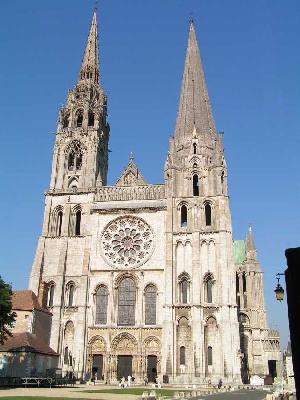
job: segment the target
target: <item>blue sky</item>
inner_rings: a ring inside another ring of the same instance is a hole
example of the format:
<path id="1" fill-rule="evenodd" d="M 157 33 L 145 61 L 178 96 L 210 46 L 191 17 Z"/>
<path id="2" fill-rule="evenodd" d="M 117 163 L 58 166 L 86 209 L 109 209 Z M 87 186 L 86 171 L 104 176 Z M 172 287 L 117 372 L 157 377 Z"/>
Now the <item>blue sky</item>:
<path id="1" fill-rule="evenodd" d="M 266 304 L 270 326 L 279 328 L 284 346 L 288 337 L 288 328 L 286 304 L 276 302 L 273 291 L 276 285 L 275 273 L 284 271 L 286 264 L 284 253 L 286 248 L 299 246 L 299 138 L 300 116 L 299 110 L 300 36 L 300 0 L 248 0 L 101 0 L 98 9 L 100 51 L 101 81 L 108 95 L 108 109 L 111 128 L 109 171 L 109 184 L 114 184 L 129 160 L 129 155 L 132 150 L 136 164 L 149 183 L 163 183 L 163 166 L 170 136 L 174 130 L 188 34 L 190 16 L 192 12 L 217 130 L 225 132 L 224 140 L 228 170 L 228 180 L 234 239 L 243 239 L 251 222 L 261 264 L 264 271 Z M 29 275 L 43 218 L 44 192 L 49 186 L 50 172 L 58 108 L 65 101 L 68 88 L 72 87 L 77 79 L 94 7 L 93 0 L 2 0 L 0 7 L 1 94 L 0 98 L 2 139 L 1 144 L 2 193 L 0 198 L 2 213 L 1 246 L 1 274 L 5 281 L 12 283 L 14 290 L 27 288 Z"/>

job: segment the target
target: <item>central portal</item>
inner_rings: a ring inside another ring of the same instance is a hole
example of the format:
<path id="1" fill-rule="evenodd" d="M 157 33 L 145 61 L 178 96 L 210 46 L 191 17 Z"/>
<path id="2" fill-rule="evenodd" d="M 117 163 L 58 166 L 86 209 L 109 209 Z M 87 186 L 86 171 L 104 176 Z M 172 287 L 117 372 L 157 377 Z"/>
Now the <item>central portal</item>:
<path id="1" fill-rule="evenodd" d="M 123 376 L 126 380 L 129 375 L 132 376 L 132 359 L 133 357 L 129 355 L 120 355 L 119 357 L 118 355 L 118 360 L 117 377 L 119 381 Z"/>

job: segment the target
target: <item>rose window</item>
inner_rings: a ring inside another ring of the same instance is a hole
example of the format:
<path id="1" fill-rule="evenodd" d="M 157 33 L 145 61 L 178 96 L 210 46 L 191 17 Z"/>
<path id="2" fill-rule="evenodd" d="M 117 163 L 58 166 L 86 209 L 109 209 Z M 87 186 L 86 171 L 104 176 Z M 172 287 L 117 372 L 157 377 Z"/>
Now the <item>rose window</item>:
<path id="1" fill-rule="evenodd" d="M 145 221 L 140 218 L 134 217 L 126 217 L 124 216 L 110 222 L 103 231 L 101 238 L 101 252 L 103 257 L 111 266 L 116 267 L 132 268 L 140 266 L 149 259 L 153 251 L 154 246 L 153 233 L 152 229 Z"/>

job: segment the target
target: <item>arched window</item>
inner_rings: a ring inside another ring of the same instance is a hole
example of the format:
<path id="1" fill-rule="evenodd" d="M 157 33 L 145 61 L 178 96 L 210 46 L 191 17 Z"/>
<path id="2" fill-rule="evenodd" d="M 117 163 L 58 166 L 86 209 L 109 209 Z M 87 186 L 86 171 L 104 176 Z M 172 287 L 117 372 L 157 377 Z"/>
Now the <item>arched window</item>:
<path id="1" fill-rule="evenodd" d="M 68 168 L 69 170 L 73 170 L 74 169 L 75 161 L 75 155 L 72 151 L 69 155 L 68 162 Z"/>
<path id="2" fill-rule="evenodd" d="M 69 350 L 67 345 L 64 350 L 64 363 L 65 365 L 69 365 Z"/>
<path id="3" fill-rule="evenodd" d="M 187 207 L 186 205 L 182 205 L 181 208 L 181 227 L 187 227 Z"/>
<path id="4" fill-rule="evenodd" d="M 207 299 L 207 303 L 212 303 L 212 278 L 209 276 L 206 281 L 206 289 Z"/>
<path id="5" fill-rule="evenodd" d="M 135 314 L 136 292 L 136 288 L 135 284 L 131 278 L 124 278 L 120 283 L 118 293 L 118 325 L 124 325 L 122 326 L 131 325 L 135 325 Z"/>
<path id="6" fill-rule="evenodd" d="M 145 325 L 155 325 L 156 323 L 156 298 L 157 296 L 156 291 L 156 287 L 153 285 L 148 285 L 145 290 Z"/>
<path id="7" fill-rule="evenodd" d="M 88 119 L 88 126 L 90 127 L 94 126 L 94 114 L 93 112 L 89 112 Z"/>
<path id="8" fill-rule="evenodd" d="M 77 127 L 81 127 L 83 122 L 83 112 L 84 111 L 80 110 L 77 112 L 77 116 L 76 125 Z"/>
<path id="9" fill-rule="evenodd" d="M 74 297 L 75 287 L 74 283 L 70 282 L 72 283 L 68 284 L 67 289 L 67 301 L 68 307 L 72 307 L 74 302 Z"/>
<path id="10" fill-rule="evenodd" d="M 188 282 L 186 278 L 184 278 L 183 280 L 182 278 L 181 285 L 181 297 L 182 303 L 186 304 L 187 302 L 188 294 L 187 296 Z"/>
<path id="11" fill-rule="evenodd" d="M 246 292 L 247 291 L 246 284 L 246 277 L 244 273 L 243 272 L 242 278 L 243 288 L 243 292 Z"/>
<path id="12" fill-rule="evenodd" d="M 48 307 L 53 307 L 54 301 L 55 286 L 53 282 L 49 284 L 48 293 Z"/>
<path id="13" fill-rule="evenodd" d="M 211 346 L 208 346 L 207 351 L 207 362 L 208 366 L 212 366 L 213 364 L 212 348 Z"/>
<path id="14" fill-rule="evenodd" d="M 197 174 L 194 174 L 193 177 L 193 196 L 199 196 L 199 179 Z"/>
<path id="15" fill-rule="evenodd" d="M 206 226 L 211 226 L 212 219 L 211 218 L 211 205 L 207 203 L 206 205 L 205 203 L 205 220 Z"/>
<path id="16" fill-rule="evenodd" d="M 98 324 L 107 324 L 107 316 L 108 296 L 108 291 L 106 287 L 102 285 L 97 289 L 96 296 L 96 314 L 95 323 Z"/>
<path id="17" fill-rule="evenodd" d="M 197 151 L 197 147 L 196 143 L 193 143 L 193 152 L 195 155 Z"/>
<path id="18" fill-rule="evenodd" d="M 77 210 L 76 214 L 75 215 L 75 235 L 78 236 L 80 235 L 81 231 L 81 210 Z"/>
<path id="19" fill-rule="evenodd" d="M 118 325 L 135 325 L 135 309 L 136 293 L 136 289 L 135 284 L 131 278 L 124 278 L 121 282 L 119 287 L 118 300 Z"/>
<path id="20" fill-rule="evenodd" d="M 182 346 L 180 348 L 180 365 L 185 365 L 186 361 L 185 360 L 185 348 L 186 347 Z"/>
<path id="21" fill-rule="evenodd" d="M 66 150 L 66 154 L 68 155 L 68 169 L 71 170 L 80 170 L 82 167 L 82 156 L 83 158 L 82 146 L 81 142 L 78 140 L 73 140 L 68 146 Z"/>
<path id="22" fill-rule="evenodd" d="M 63 213 L 64 212 L 60 211 L 57 213 L 57 217 L 56 232 L 56 236 L 61 236 L 62 230 L 62 223 Z"/>

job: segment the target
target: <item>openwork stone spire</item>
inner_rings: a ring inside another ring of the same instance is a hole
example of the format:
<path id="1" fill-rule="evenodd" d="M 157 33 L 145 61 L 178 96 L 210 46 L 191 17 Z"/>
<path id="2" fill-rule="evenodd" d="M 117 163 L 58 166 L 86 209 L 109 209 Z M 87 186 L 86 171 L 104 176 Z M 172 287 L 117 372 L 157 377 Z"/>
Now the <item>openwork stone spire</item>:
<path id="1" fill-rule="evenodd" d="M 183 145 L 192 138 L 193 132 L 195 129 L 202 140 L 209 139 L 215 140 L 216 136 L 216 131 L 211 107 L 210 103 L 198 46 L 195 31 L 193 20 L 190 23 L 189 37 L 182 82 L 180 99 L 175 131 L 175 141 L 176 145 Z"/>
<path id="2" fill-rule="evenodd" d="M 84 80 L 89 80 L 99 85 L 100 75 L 100 71 L 98 57 L 98 45 L 97 22 L 97 9 L 95 8 L 88 38 L 80 71 L 79 76 L 79 81 Z"/>

